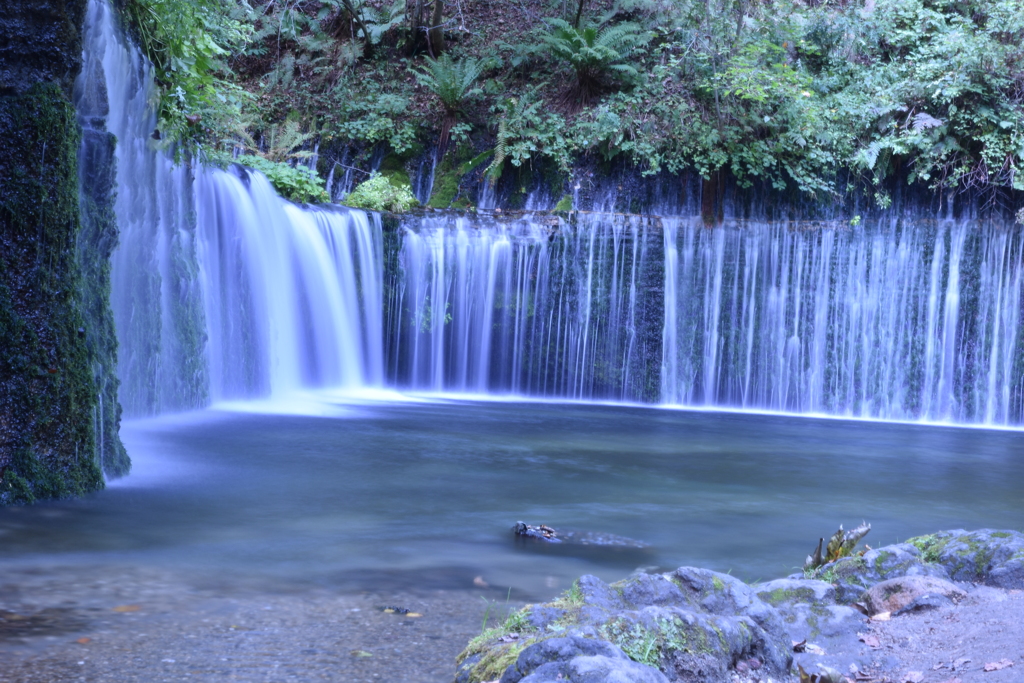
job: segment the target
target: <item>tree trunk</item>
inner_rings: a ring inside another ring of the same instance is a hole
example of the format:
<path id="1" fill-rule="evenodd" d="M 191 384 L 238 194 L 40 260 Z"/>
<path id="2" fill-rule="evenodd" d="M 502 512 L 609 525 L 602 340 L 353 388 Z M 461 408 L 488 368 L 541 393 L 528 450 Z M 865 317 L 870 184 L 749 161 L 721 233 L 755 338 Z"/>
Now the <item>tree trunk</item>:
<path id="1" fill-rule="evenodd" d="M 342 0 L 342 4 L 349 13 L 358 30 L 362 33 L 364 40 L 364 45 L 363 56 L 368 59 L 373 57 L 374 49 L 369 33 L 365 24 L 361 13 L 357 11 L 350 0 Z"/>
<path id="2" fill-rule="evenodd" d="M 410 36 L 408 48 L 408 55 L 411 56 L 418 52 L 420 43 L 423 26 L 422 18 L 425 4 L 425 0 L 409 0 L 407 7 L 412 9 L 408 13 Z"/>
<path id="3" fill-rule="evenodd" d="M 443 26 L 444 0 L 434 0 L 434 5 L 428 33 L 429 48 L 432 57 L 436 58 L 440 56 L 446 49 Z"/>
<path id="4" fill-rule="evenodd" d="M 711 173 L 708 179 L 702 179 L 701 196 L 701 216 L 705 227 L 713 227 L 721 223 L 724 217 L 724 192 L 723 171 L 719 169 Z"/>
<path id="5" fill-rule="evenodd" d="M 586 0 L 579 0 L 577 10 L 573 24 L 574 28 L 579 30 L 582 18 Z"/>

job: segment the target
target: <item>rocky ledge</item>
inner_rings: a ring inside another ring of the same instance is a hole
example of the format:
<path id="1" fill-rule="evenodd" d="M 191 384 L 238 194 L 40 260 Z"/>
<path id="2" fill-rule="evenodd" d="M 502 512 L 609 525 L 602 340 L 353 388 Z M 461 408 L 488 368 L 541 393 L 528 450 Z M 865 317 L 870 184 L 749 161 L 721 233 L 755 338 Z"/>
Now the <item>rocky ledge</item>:
<path id="1" fill-rule="evenodd" d="M 638 573 L 609 585 L 592 576 L 582 576 L 566 594 L 550 603 L 526 606 L 501 625 L 472 640 L 459 657 L 456 683 L 554 683 L 628 683 L 786 681 L 828 682 L 890 680 L 884 672 L 901 667 L 898 657 L 879 647 L 870 625 L 933 610 L 949 609 L 981 585 L 1010 590 L 1024 589 L 1024 534 L 1010 531 L 981 530 L 972 532 L 953 530 L 917 538 L 825 564 L 814 571 L 753 585 L 714 571 L 688 567 L 661 574 Z"/>

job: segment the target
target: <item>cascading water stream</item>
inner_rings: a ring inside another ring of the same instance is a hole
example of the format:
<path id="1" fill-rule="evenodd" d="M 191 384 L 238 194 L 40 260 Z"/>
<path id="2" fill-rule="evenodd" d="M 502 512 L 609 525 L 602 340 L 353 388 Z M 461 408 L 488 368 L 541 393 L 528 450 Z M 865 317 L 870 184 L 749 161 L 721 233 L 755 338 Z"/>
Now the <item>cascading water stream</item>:
<path id="1" fill-rule="evenodd" d="M 818 413 L 877 418 L 1016 424 L 1022 422 L 1021 283 L 1024 240 L 1008 227 L 964 221 L 904 220 L 897 224 L 852 229 L 830 228 L 802 231 L 780 224 L 706 230 L 697 225 L 665 220 L 666 296 L 663 400 L 672 403 Z"/>
<path id="2" fill-rule="evenodd" d="M 1024 245 L 1018 230 L 974 221 L 904 220 L 855 228 L 754 222 L 707 229 L 698 221 L 582 214 L 570 225 L 560 219 L 423 218 L 405 223 L 388 280 L 388 377 L 399 386 L 424 391 L 490 393 L 630 401 L 880 418 L 1016 425 L 1024 421 L 1024 332 L 1020 324 Z"/>
<path id="3" fill-rule="evenodd" d="M 169 152 L 156 150 L 153 134 L 157 121 L 151 106 L 154 90 L 151 68 L 138 50 L 122 41 L 114 12 L 105 0 L 89 1 L 84 60 L 94 98 L 106 96 L 110 105 L 105 127 L 117 137 L 117 197 L 115 212 L 121 240 L 112 257 L 112 302 L 119 346 L 120 401 L 127 415 L 141 415 L 201 407 L 213 400 L 266 397 L 305 387 L 359 387 L 382 383 L 380 222 L 358 211 L 302 208 L 281 199 L 261 174 L 177 164 Z"/>
<path id="4" fill-rule="evenodd" d="M 659 263 L 650 253 L 657 242 L 646 221 L 634 217 L 618 221 L 600 217 L 572 226 L 560 221 L 525 218 L 517 221 L 431 217 L 407 222 L 402 229 L 395 268 L 388 271 L 387 338 L 389 379 L 400 387 L 418 390 L 516 394 L 584 399 L 655 400 L 658 348 L 650 339 L 651 320 L 660 319 L 660 301 L 655 302 L 660 284 Z"/>
<path id="5" fill-rule="evenodd" d="M 696 220 L 602 214 L 510 218 L 429 214 L 405 219 L 398 229 L 382 230 L 379 218 L 340 208 L 303 208 L 280 199 L 263 176 L 250 172 L 175 165 L 168 154 L 154 150 L 149 68 L 138 52 L 119 41 L 113 14 L 104 2 L 93 0 L 89 7 L 85 74 L 105 88 L 111 104 L 105 126 L 117 136 L 119 246 L 112 260 L 113 304 L 120 346 L 121 401 L 130 416 L 197 407 L 214 400 L 263 397 L 308 387 L 392 386 L 418 391 L 535 396 L 1007 425 L 1024 423 L 1024 344 L 1021 317 L 1024 244 L 1018 230 L 974 221 L 894 219 L 891 223 L 867 222 L 859 227 L 745 222 L 708 229 Z M 615 206 L 618 186 L 593 193 L 600 206 Z"/>

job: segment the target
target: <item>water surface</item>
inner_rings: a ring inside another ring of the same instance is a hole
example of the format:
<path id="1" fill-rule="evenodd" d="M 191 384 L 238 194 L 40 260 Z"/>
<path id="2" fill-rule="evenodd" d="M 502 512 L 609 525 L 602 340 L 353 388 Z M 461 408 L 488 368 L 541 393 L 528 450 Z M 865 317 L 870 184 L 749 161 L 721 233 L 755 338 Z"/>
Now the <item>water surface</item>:
<path id="1" fill-rule="evenodd" d="M 751 580 L 773 578 L 796 570 L 818 537 L 867 519 L 874 527 L 866 540 L 874 547 L 945 528 L 1023 527 L 1021 432 L 742 413 L 705 412 L 616 405 L 435 399 L 430 401 L 374 401 L 351 405 L 319 404 L 318 416 L 219 409 L 124 423 L 123 437 L 136 466 L 133 475 L 84 500 L 0 510 L 0 537 L 4 561 L 36 564 L 115 563 L 148 564 L 296 584 L 309 583 L 353 591 L 384 586 L 471 587 L 474 577 L 533 600 L 557 593 L 583 572 L 617 580 L 641 563 L 669 568 L 682 565 L 706 566 Z M 652 544 L 647 557 L 548 554 L 517 547 L 508 529 L 516 520 L 623 535 Z"/>

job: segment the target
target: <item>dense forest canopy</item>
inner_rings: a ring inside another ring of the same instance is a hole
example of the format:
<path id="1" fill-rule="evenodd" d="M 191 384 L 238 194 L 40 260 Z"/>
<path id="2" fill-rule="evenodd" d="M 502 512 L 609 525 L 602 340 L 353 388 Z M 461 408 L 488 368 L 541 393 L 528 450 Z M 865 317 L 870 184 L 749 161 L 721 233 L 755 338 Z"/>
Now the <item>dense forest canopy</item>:
<path id="1" fill-rule="evenodd" d="M 802 2 L 795 0 L 257 0 L 250 5 L 227 0 L 125 0 L 124 13 L 156 68 L 160 97 L 160 137 L 187 152 L 222 161 L 242 147 L 242 161 L 266 171 L 276 185 L 298 199 L 324 199 L 321 181 L 302 170 L 314 144 L 346 144 L 407 160 L 432 148 L 463 172 L 482 168 L 493 182 L 510 167 L 545 161 L 569 179 L 579 158 L 624 159 L 645 173 L 695 171 L 706 178 L 725 171 L 744 184 L 758 180 L 820 198 L 843 194 L 853 182 L 868 188 L 881 208 L 891 201 L 883 181 L 895 175 L 941 191 L 999 188 L 1024 190 L 1024 0 L 887 0 Z"/>

